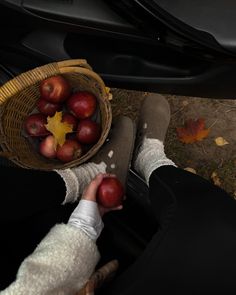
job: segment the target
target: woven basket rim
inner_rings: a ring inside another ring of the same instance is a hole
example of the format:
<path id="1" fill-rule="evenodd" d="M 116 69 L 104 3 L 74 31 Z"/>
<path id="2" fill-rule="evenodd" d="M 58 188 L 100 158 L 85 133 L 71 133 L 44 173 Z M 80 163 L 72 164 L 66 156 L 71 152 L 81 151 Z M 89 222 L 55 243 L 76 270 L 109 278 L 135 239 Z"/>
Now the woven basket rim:
<path id="1" fill-rule="evenodd" d="M 0 87 L 0 103 L 1 105 L 0 112 L 2 124 L 0 124 L 0 145 L 3 151 L 2 156 L 7 156 L 16 164 L 21 167 L 42 170 L 65 169 L 80 165 L 90 159 L 98 151 L 105 141 L 110 131 L 112 120 L 112 112 L 109 100 L 109 93 L 101 77 L 96 73 L 92 69 L 86 62 L 86 60 L 79 60 L 68 60 L 55 63 L 51 63 L 43 66 L 32 69 L 17 76 Z M 105 118 L 105 125 L 102 130 L 101 136 L 97 143 L 92 146 L 91 150 L 79 158 L 67 163 L 54 163 L 50 160 L 44 159 L 45 164 L 40 167 L 38 163 L 34 165 L 28 163 L 20 157 L 18 150 L 13 148 L 9 143 L 10 135 L 5 131 L 10 127 L 6 124 L 5 119 L 9 111 L 6 107 L 13 98 L 29 88 L 34 86 L 42 80 L 55 75 L 65 75 L 76 74 L 83 75 L 93 79 L 97 84 L 101 93 L 99 97 L 99 105 L 101 109 L 101 103 L 104 110 L 103 115 Z M 45 163 L 49 161 L 49 164 Z"/>

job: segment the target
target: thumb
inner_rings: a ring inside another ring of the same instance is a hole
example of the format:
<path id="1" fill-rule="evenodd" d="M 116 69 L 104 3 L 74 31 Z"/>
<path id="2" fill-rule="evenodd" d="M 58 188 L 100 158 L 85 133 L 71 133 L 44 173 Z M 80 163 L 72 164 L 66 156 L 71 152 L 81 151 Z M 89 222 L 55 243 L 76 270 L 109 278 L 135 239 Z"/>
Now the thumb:
<path id="1" fill-rule="evenodd" d="M 96 201 L 96 198 L 97 190 L 102 181 L 103 177 L 103 174 L 100 173 L 92 180 L 85 190 L 82 196 L 82 199 L 90 200 L 92 201 Z"/>

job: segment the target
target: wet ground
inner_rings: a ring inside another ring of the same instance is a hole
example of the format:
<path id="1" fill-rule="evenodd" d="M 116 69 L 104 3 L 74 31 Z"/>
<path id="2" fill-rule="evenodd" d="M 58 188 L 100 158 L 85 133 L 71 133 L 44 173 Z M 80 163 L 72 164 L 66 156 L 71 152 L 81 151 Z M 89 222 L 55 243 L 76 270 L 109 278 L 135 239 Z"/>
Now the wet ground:
<path id="1" fill-rule="evenodd" d="M 205 98 L 170 95 L 164 95 L 169 102 L 171 110 L 171 120 L 167 134 L 165 145 L 165 149 L 167 156 L 175 162 L 181 168 L 194 170 L 197 174 L 205 178 L 226 190 L 230 195 L 236 199 L 236 100 L 213 99 Z M 143 99 L 149 93 L 145 92 L 133 91 L 121 89 L 110 89 L 113 95 L 112 104 L 113 116 L 120 114 L 125 114 L 135 121 L 137 121 L 140 106 Z M 210 129 L 208 137 L 199 142 L 188 144 L 182 143 L 177 136 L 176 127 L 182 127 L 186 119 L 197 119 L 204 118 L 206 127 Z M 220 147 L 214 140 L 218 137 L 222 137 L 228 143 Z"/>

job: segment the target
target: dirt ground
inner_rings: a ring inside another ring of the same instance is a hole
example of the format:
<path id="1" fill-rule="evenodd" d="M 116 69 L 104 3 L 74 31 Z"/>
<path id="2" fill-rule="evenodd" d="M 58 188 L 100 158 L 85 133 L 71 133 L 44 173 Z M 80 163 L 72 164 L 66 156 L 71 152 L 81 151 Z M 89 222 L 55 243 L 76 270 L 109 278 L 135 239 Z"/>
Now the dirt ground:
<path id="1" fill-rule="evenodd" d="M 169 102 L 171 110 L 171 120 L 166 138 L 165 149 L 167 156 L 175 162 L 180 168 L 191 168 L 195 170 L 197 174 L 207 179 L 226 190 L 232 197 L 236 199 L 236 100 L 216 99 L 170 95 L 164 95 Z M 111 91 L 113 95 L 112 104 L 113 117 L 119 114 L 124 114 L 128 116 L 136 122 L 137 121 L 141 102 L 148 93 L 121 89 L 112 88 Z M 190 144 L 185 144 L 180 141 L 177 135 L 176 128 L 182 127 L 186 119 L 197 119 L 200 118 L 205 118 L 206 128 L 211 128 L 208 137 L 198 142 Z M 215 142 L 216 137 L 222 137 L 229 143 L 219 147 Z"/>

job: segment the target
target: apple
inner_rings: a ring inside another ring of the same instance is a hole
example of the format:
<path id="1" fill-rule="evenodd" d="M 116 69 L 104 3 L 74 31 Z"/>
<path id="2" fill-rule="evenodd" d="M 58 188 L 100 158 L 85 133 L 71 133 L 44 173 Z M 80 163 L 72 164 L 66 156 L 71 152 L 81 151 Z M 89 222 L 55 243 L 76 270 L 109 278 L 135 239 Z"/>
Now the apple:
<path id="1" fill-rule="evenodd" d="M 90 117 L 95 113 L 97 102 L 96 97 L 91 93 L 84 91 L 79 91 L 70 96 L 70 97 L 67 101 L 67 107 L 70 112 L 78 118 L 81 119 L 85 119 Z"/>
<path id="2" fill-rule="evenodd" d="M 26 132 L 31 136 L 35 136 L 39 137 L 47 135 L 51 133 L 46 129 L 45 125 L 47 124 L 47 116 L 43 114 L 39 113 L 35 113 L 35 114 L 28 115 L 25 120 L 24 125 Z"/>
<path id="3" fill-rule="evenodd" d="M 58 104 L 52 103 L 42 98 L 40 98 L 37 103 L 37 107 L 39 111 L 43 114 L 47 115 L 48 116 L 52 116 L 57 112 L 55 111 L 60 111 L 62 108 L 61 104 Z"/>
<path id="4" fill-rule="evenodd" d="M 70 139 L 66 139 L 65 143 L 62 146 L 58 145 L 56 154 L 57 158 L 63 162 L 69 162 L 78 158 L 82 155 L 82 147 L 76 140 Z"/>
<path id="5" fill-rule="evenodd" d="M 104 177 L 102 181 L 98 188 L 97 192 L 97 196 L 96 196 L 98 204 L 106 208 L 113 208 L 118 206 L 121 205 L 124 198 L 124 189 L 122 184 L 118 179 L 117 177 Z"/>
<path id="6" fill-rule="evenodd" d="M 73 115 L 69 113 L 66 112 L 62 114 L 62 122 L 65 122 L 71 125 L 72 125 L 73 130 L 74 132 L 77 128 L 78 123 L 78 119 Z"/>
<path id="7" fill-rule="evenodd" d="M 52 103 L 61 103 L 63 102 L 70 96 L 71 92 L 71 87 L 69 83 L 64 77 L 60 75 L 56 75 L 48 78 L 41 81 L 39 87 L 40 93 L 42 98 Z"/>
<path id="8" fill-rule="evenodd" d="M 86 119 L 81 121 L 80 121 L 78 125 L 77 130 L 76 136 L 77 140 L 83 144 L 93 144 L 97 142 L 99 138 L 101 133 L 101 129 L 99 124 L 95 122 L 90 119 Z"/>
<path id="9" fill-rule="evenodd" d="M 52 158 L 56 158 L 55 140 L 53 136 L 54 135 L 49 135 L 41 141 L 39 145 L 39 150 L 40 154 L 47 158 L 54 159 Z"/>

